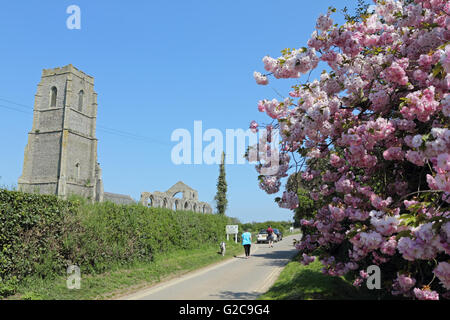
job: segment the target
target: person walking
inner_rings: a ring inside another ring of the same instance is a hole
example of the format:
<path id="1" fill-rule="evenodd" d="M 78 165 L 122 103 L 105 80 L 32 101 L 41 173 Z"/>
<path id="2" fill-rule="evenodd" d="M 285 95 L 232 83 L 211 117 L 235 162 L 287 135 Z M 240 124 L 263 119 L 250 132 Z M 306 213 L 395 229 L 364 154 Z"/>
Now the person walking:
<path id="1" fill-rule="evenodd" d="M 268 235 L 269 247 L 273 247 L 274 234 L 274 230 L 272 229 L 270 225 L 269 224 L 267 231 Z"/>
<path id="2" fill-rule="evenodd" d="M 245 231 L 242 235 L 241 237 L 242 239 L 242 245 L 244 246 L 245 254 L 246 259 L 248 259 L 250 255 L 251 241 L 251 233 L 247 230 L 249 229 L 245 229 Z"/>

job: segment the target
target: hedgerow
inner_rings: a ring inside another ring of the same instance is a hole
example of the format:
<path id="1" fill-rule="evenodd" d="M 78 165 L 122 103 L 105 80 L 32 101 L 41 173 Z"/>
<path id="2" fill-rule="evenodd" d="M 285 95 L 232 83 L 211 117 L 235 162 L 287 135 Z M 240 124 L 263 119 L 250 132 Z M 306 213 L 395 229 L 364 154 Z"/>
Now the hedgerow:
<path id="1" fill-rule="evenodd" d="M 219 215 L 207 215 L 198 213 L 146 207 L 139 205 L 118 205 L 108 202 L 91 204 L 82 199 L 77 198 L 62 200 L 55 196 L 47 195 L 38 195 L 0 189 L 0 296 L 14 295 L 17 285 L 27 277 L 53 277 L 65 274 L 68 265 L 78 265 L 84 274 L 90 274 L 106 272 L 114 266 L 126 264 L 137 261 L 146 261 L 151 262 L 154 254 L 168 252 L 173 250 L 197 248 L 200 243 L 216 243 L 224 238 L 225 225 L 229 223 L 229 218 Z"/>

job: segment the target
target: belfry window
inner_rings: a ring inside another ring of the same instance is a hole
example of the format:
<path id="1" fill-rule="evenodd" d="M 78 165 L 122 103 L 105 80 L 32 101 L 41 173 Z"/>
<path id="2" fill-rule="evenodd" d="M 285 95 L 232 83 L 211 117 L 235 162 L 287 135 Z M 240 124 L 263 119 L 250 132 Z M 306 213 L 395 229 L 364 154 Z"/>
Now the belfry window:
<path id="1" fill-rule="evenodd" d="M 83 108 L 84 96 L 84 91 L 82 90 L 81 89 L 78 95 L 78 111 L 80 111 L 81 112 Z"/>
<path id="2" fill-rule="evenodd" d="M 56 107 L 57 97 L 57 89 L 56 87 L 52 87 L 51 90 L 50 107 Z"/>

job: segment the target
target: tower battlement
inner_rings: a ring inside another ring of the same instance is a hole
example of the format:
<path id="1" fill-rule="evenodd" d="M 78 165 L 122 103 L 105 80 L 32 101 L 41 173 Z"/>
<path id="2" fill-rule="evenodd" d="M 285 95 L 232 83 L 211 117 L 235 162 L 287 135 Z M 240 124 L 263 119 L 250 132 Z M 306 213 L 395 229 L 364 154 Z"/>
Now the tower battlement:
<path id="1" fill-rule="evenodd" d="M 97 201 L 103 201 L 103 186 L 101 178 L 101 172 L 97 159 L 96 121 L 97 113 L 97 94 L 94 90 L 94 78 L 86 74 L 69 64 L 63 67 L 43 70 L 41 79 L 35 97 L 33 124 L 28 136 L 28 143 L 25 149 L 23 171 L 18 183 L 19 190 L 26 192 L 49 194 L 55 194 L 64 198 L 72 194 L 76 194 Z"/>
<path id="2" fill-rule="evenodd" d="M 78 69 L 71 64 L 70 64 L 63 67 L 59 67 L 47 69 L 43 69 L 42 72 L 42 77 L 51 77 L 57 75 L 61 75 L 65 74 L 70 73 L 75 75 L 81 79 L 83 79 L 94 85 L 94 78 L 91 76 Z"/>

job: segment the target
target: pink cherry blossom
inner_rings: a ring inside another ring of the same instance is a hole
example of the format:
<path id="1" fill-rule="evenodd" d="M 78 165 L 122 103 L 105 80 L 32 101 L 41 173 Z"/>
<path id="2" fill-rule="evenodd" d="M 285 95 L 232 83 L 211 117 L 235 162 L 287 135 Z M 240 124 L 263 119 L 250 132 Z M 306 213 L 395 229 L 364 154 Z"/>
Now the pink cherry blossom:
<path id="1" fill-rule="evenodd" d="M 406 153 L 406 159 L 412 163 L 418 166 L 423 166 L 425 163 L 426 158 L 421 151 L 414 151 L 408 150 Z"/>
<path id="2" fill-rule="evenodd" d="M 263 75 L 260 73 L 255 71 L 253 76 L 257 83 L 257 84 L 262 85 L 266 85 L 268 84 L 268 80 L 267 76 Z"/>
<path id="3" fill-rule="evenodd" d="M 412 291 L 414 291 L 415 297 L 419 300 L 439 300 L 439 295 L 437 292 L 429 290 L 416 288 Z"/>
<path id="4" fill-rule="evenodd" d="M 279 129 L 282 140 L 279 147 L 282 154 L 292 154 L 291 158 L 280 160 L 279 174 L 259 177 L 260 187 L 270 194 L 278 193 L 284 181 L 286 188 L 278 202 L 281 207 L 297 211 L 305 237 L 297 246 L 305 256 L 312 256 L 320 252 L 320 260 L 324 266 L 323 272 L 332 276 L 352 275 L 355 285 L 360 286 L 366 274 L 362 267 L 372 264 L 382 265 L 386 271 L 383 276 L 393 287 L 382 289 L 408 298 L 425 299 L 437 299 L 448 291 L 448 275 L 450 247 L 450 129 L 450 44 L 450 2 L 443 0 L 376 0 L 373 11 L 355 21 L 348 21 L 341 25 L 334 25 L 331 9 L 316 20 L 316 28 L 307 42 L 307 47 L 283 50 L 280 57 L 263 57 L 263 67 L 269 74 L 254 73 L 257 82 L 264 85 L 269 77 L 276 79 L 292 78 L 295 83 L 283 101 L 271 98 L 258 101 L 258 110 L 267 114 L 272 129 Z M 301 184 L 307 189 L 315 207 L 313 216 L 299 208 L 291 178 L 296 172 L 300 175 Z M 329 69 L 316 77 L 312 76 L 322 61 Z M 432 282 L 433 291 L 426 286 L 434 277 L 440 281 Z M 265 164 L 255 166 L 259 173 Z M 256 131 L 258 127 L 254 122 L 250 127 Z M 302 75 L 311 73 L 309 79 Z M 434 271 L 428 266 L 435 264 Z"/>
<path id="5" fill-rule="evenodd" d="M 420 135 L 415 135 L 412 139 L 411 143 L 414 148 L 418 148 L 422 145 L 423 141 L 422 140 L 422 136 Z"/>
<path id="6" fill-rule="evenodd" d="M 280 200 L 279 205 L 281 208 L 285 208 L 293 210 L 294 209 L 298 207 L 298 197 L 296 193 L 289 191 L 285 191 L 283 194 L 281 201 Z"/>
<path id="7" fill-rule="evenodd" d="M 302 258 L 301 262 L 303 265 L 307 265 L 315 261 L 315 256 L 309 256 L 305 254 L 302 255 L 303 260 Z"/>
<path id="8" fill-rule="evenodd" d="M 444 69 L 447 73 L 450 73 L 450 45 L 448 45 L 445 47 L 445 51 L 442 54 L 440 61 Z"/>
<path id="9" fill-rule="evenodd" d="M 440 262 L 437 267 L 433 270 L 433 272 L 440 281 L 443 286 L 447 289 L 450 290 L 450 263 L 444 262 Z"/>
<path id="10" fill-rule="evenodd" d="M 394 280 L 393 287 L 393 292 L 391 292 L 395 295 L 398 295 L 409 296 L 411 291 L 416 283 L 415 279 L 409 276 L 402 274 L 397 274 L 397 278 Z"/>
<path id="11" fill-rule="evenodd" d="M 384 159 L 389 160 L 403 160 L 404 156 L 404 153 L 400 147 L 391 147 L 383 152 L 383 155 Z"/>
<path id="12" fill-rule="evenodd" d="M 408 78 L 405 70 L 408 65 L 408 60 L 406 57 L 404 61 L 399 61 L 393 62 L 389 68 L 385 69 L 385 70 L 382 75 L 386 80 L 403 86 L 407 84 L 409 79 Z"/>
<path id="13" fill-rule="evenodd" d="M 394 236 L 387 241 L 385 242 L 381 245 L 380 251 L 384 254 L 391 256 L 395 254 L 397 245 L 397 241 L 396 241 Z"/>
<path id="14" fill-rule="evenodd" d="M 256 133 L 258 130 L 258 126 L 259 126 L 257 122 L 253 120 L 250 124 L 250 128 L 253 133 Z"/>
<path id="15" fill-rule="evenodd" d="M 438 155 L 437 160 L 437 167 L 442 170 L 445 171 L 450 171 L 450 154 L 448 153 L 442 153 Z"/>

